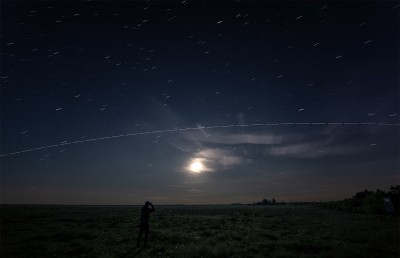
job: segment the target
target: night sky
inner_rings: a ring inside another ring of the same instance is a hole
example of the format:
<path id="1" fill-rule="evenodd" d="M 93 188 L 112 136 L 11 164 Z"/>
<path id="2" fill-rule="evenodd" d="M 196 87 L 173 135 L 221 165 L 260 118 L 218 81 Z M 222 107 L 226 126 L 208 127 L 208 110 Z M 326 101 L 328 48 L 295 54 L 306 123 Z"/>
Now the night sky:
<path id="1" fill-rule="evenodd" d="M 400 184 L 400 172 L 399 14 L 399 2 L 298 1 L 294 2 L 242 1 L 1 1 L 1 203 L 48 204 L 139 204 L 149 200 L 155 204 L 195 204 L 252 203 L 266 198 L 281 201 L 326 201 L 346 198 L 361 190 L 387 189 L 391 185 Z"/>

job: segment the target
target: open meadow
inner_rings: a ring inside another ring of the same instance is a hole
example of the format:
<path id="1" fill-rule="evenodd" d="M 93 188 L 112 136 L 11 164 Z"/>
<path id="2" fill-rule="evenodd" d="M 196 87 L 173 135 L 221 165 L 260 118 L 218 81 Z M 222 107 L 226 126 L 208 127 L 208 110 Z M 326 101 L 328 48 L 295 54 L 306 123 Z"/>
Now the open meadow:
<path id="1" fill-rule="evenodd" d="M 171 257 L 175 258 L 182 257 L 399 257 L 399 217 L 391 215 L 368 215 L 323 209 L 316 205 L 256 206 L 238 205 L 236 206 L 156 206 L 156 212 L 151 214 L 149 244 L 148 248 L 136 247 L 136 240 L 139 228 L 140 206 L 1 206 L 1 257 Z"/>

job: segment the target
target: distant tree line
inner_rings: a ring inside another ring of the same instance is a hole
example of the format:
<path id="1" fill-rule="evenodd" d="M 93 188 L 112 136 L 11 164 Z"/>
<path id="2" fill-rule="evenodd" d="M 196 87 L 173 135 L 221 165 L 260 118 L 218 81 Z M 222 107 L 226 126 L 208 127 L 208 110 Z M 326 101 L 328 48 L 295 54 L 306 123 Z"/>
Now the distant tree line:
<path id="1" fill-rule="evenodd" d="M 339 201 L 335 201 L 323 203 L 321 205 L 327 208 L 368 214 L 382 214 L 393 213 L 400 214 L 400 185 L 396 185 L 390 187 L 388 192 L 378 189 L 375 191 L 368 191 L 367 189 L 361 192 L 357 192 L 352 198 Z"/>
<path id="2" fill-rule="evenodd" d="M 275 198 L 270 199 L 272 200 L 264 199 L 260 202 L 253 203 L 253 205 L 284 205 L 285 203 L 284 201 L 278 202 L 275 200 Z"/>

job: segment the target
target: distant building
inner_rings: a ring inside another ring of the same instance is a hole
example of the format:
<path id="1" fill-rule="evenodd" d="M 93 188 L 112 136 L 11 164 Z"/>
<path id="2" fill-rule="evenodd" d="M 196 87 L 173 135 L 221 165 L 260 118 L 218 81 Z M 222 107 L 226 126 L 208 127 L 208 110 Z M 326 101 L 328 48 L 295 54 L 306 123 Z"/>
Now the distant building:
<path id="1" fill-rule="evenodd" d="M 277 202 L 275 199 L 275 198 L 270 199 L 272 200 L 264 199 L 260 202 L 253 203 L 253 205 L 284 205 L 285 203 L 284 201 L 280 202 Z"/>

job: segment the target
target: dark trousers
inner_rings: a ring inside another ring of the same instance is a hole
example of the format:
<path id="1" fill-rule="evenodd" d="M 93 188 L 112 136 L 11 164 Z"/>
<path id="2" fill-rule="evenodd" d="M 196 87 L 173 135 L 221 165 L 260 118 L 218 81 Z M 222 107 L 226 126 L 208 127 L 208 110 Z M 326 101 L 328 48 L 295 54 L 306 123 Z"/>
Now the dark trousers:
<path id="1" fill-rule="evenodd" d="M 144 240 L 144 246 L 148 245 L 147 244 L 149 228 L 149 224 L 145 222 L 142 222 L 140 225 L 140 229 L 137 241 L 137 245 L 140 245 L 140 241 L 144 230 L 145 235 Z"/>

